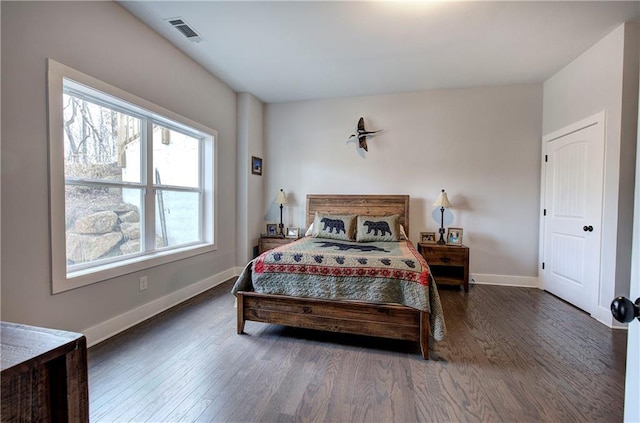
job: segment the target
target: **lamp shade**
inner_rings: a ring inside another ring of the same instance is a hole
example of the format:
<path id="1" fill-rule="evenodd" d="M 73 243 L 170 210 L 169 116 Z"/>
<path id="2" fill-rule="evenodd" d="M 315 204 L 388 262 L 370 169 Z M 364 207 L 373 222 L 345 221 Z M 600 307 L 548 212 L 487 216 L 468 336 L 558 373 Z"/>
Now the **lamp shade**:
<path id="1" fill-rule="evenodd" d="M 447 194 L 443 188 L 442 190 L 435 202 L 433 204 L 434 207 L 448 208 L 452 207 L 452 206 L 448 199 Z"/>
<path id="2" fill-rule="evenodd" d="M 276 204 L 287 204 L 287 198 L 285 193 L 282 188 L 280 190 L 275 201 Z"/>

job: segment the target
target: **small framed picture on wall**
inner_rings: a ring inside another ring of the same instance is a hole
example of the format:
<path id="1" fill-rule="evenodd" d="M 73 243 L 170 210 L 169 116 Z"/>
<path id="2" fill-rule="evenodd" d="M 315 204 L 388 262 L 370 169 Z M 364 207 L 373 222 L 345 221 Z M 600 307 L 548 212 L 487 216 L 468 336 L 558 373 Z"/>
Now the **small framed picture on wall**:
<path id="1" fill-rule="evenodd" d="M 257 175 L 262 175 L 263 159 L 255 156 L 251 156 L 251 173 Z"/>

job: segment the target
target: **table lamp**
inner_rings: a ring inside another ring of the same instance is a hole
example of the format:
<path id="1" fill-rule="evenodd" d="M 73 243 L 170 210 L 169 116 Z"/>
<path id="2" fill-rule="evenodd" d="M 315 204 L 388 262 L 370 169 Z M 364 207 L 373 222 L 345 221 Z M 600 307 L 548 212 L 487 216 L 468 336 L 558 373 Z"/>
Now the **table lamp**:
<path id="1" fill-rule="evenodd" d="M 280 205 L 280 215 L 279 234 L 277 234 L 281 237 L 284 237 L 283 213 L 283 208 L 284 204 L 287 204 L 287 198 L 285 193 L 282 188 L 280 190 L 275 201 L 275 203 Z"/>
<path id="2" fill-rule="evenodd" d="M 433 204 L 434 207 L 440 207 L 441 215 L 441 226 L 439 230 L 440 236 L 439 240 L 436 242 L 439 244 L 445 244 L 444 233 L 445 233 L 444 224 L 443 226 L 445 208 L 450 208 L 452 206 L 448 199 L 447 194 L 443 188 L 441 192 L 436 200 Z"/>

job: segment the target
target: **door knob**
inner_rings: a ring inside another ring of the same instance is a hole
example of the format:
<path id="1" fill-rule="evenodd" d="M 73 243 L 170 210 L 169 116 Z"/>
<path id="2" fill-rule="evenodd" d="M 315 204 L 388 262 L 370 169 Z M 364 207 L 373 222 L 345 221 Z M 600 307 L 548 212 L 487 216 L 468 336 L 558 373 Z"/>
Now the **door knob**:
<path id="1" fill-rule="evenodd" d="M 640 298 L 636 298 L 635 304 L 629 299 L 625 297 L 619 296 L 614 299 L 611 304 L 611 312 L 614 318 L 620 322 L 627 323 L 631 322 L 634 318 L 638 318 L 640 321 Z"/>
<path id="2" fill-rule="evenodd" d="M 588 232 L 592 232 L 593 230 L 593 226 L 589 225 L 590 226 L 585 226 L 583 227 L 583 231 Z"/>

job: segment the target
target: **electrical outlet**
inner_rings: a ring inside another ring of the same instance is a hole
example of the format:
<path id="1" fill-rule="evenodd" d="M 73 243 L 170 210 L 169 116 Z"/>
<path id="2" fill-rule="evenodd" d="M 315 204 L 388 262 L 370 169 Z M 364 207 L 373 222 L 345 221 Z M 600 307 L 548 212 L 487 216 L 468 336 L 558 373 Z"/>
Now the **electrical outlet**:
<path id="1" fill-rule="evenodd" d="M 139 278 L 139 290 L 142 291 L 146 290 L 148 286 L 148 278 L 147 276 L 143 276 Z"/>

